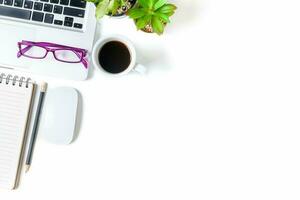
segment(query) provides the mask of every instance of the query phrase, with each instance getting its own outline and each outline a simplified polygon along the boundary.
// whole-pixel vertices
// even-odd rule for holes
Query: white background
[[[74,143],[68,146],[56,146],[39,140],[37,144],[32,167],[29,173],[24,176],[18,191],[0,191],[0,199],[7,200],[31,199],[35,200],[72,199],[127,200],[222,199],[300,199],[300,173],[300,136],[300,97],[299,93],[300,79],[300,56],[300,2],[295,0],[177,0],[178,10],[163,36],[159,37],[136,31],[131,21],[124,19],[104,19],[99,31],[103,35],[117,33],[125,35],[132,39],[139,52],[139,60],[149,68],[148,76],[140,76],[136,74],[115,78],[95,70],[88,81],[81,82],[47,79],[51,87],[56,86],[73,86],[81,92],[83,99],[83,120],[79,137]]]

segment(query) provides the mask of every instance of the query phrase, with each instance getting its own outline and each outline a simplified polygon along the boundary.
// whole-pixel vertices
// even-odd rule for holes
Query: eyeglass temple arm
[[[35,46],[35,45],[44,47],[47,46],[45,47],[49,46],[47,47],[67,48],[70,50],[87,51],[84,49],[73,47],[68,46],[64,45],[62,45],[46,42],[32,42],[23,40],[22,43],[26,44],[27,45]]]
[[[82,62],[85,68],[87,69],[88,67],[88,62],[86,58],[84,57],[82,60]]]
[[[81,54],[79,54],[79,52],[74,51],[74,53],[79,57],[77,58],[81,59],[81,61],[85,68],[88,68],[88,63],[86,57],[85,58],[86,53],[85,52]]]
[[[32,48],[32,46],[28,45],[28,46],[22,49],[20,45],[20,47],[19,51],[17,55],[18,58],[22,56],[22,54],[26,53],[26,52]]]

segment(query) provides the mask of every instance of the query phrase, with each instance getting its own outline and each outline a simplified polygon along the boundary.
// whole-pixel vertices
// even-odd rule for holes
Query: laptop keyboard
[[[0,0],[0,16],[25,20],[46,25],[50,25],[54,27],[58,27],[76,30],[80,30],[83,29],[84,16],[85,16],[86,1],[84,0],[29,0]]]

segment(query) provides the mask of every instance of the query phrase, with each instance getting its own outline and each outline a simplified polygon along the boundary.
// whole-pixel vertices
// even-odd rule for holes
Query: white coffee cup
[[[136,55],[136,50],[132,42],[128,39],[122,36],[111,36],[103,38],[102,38],[97,41],[94,46],[92,54],[92,60],[94,67],[102,71],[112,75],[122,75],[127,74],[132,71],[135,71],[141,74],[145,74],[146,72],[146,67],[142,65],[137,63],[136,60],[137,56]],[[101,50],[104,45],[111,41],[115,41],[123,43],[127,48],[129,51],[131,57],[129,66],[123,71],[119,73],[111,73],[105,70],[101,65],[99,61],[99,54]]]

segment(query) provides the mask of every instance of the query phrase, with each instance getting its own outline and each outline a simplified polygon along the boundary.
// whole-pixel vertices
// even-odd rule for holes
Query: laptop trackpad
[[[25,61],[26,60],[22,60],[22,61],[17,58],[18,47],[17,43],[23,40],[35,41],[36,37],[36,32],[33,28],[19,27],[11,25],[1,23],[0,26],[0,45],[1,43],[0,53],[1,57],[0,58],[0,64],[1,64],[8,67],[12,66],[16,66],[20,68],[28,69],[32,64],[29,60]]]

